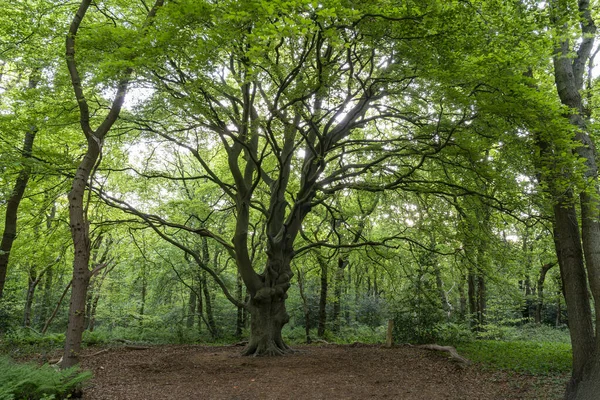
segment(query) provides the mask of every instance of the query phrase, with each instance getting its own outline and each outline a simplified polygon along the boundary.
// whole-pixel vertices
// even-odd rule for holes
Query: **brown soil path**
[[[412,347],[383,348],[376,346],[330,346],[297,346],[298,352],[285,357],[271,358],[251,358],[239,356],[241,347],[175,346],[163,346],[140,350],[117,348],[92,356],[98,349],[88,349],[82,363],[83,368],[93,370],[94,377],[89,387],[84,390],[84,400],[100,400],[225,399],[229,400],[276,399],[397,399],[424,400],[449,399],[453,400],[476,399],[559,399],[563,383],[549,378],[540,378],[483,370],[478,364],[462,368],[443,354]]]

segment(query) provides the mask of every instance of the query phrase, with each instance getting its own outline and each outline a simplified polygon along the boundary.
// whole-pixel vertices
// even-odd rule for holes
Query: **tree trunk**
[[[62,293],[52,313],[48,319],[45,323],[44,326],[41,331],[42,334],[45,334],[50,325],[55,317],[65,297],[72,284],[72,281],[70,281],[65,288]]]
[[[476,281],[476,277],[471,267],[470,266],[467,278],[468,284],[468,294],[469,315],[469,319],[472,330],[477,330],[477,313],[478,307],[477,302]]]
[[[202,332],[202,322],[204,318],[204,308],[202,292],[201,279],[200,281],[199,292],[197,295],[197,306],[198,328],[198,333],[201,334]]]
[[[477,311],[478,323],[481,329],[485,325],[486,319],[485,321],[486,313],[486,289],[484,277],[482,273],[480,273],[477,279],[478,286],[477,293]]]
[[[324,336],[326,327],[327,319],[327,313],[326,306],[327,308],[328,285],[328,265],[327,260],[323,259],[319,254],[318,260],[320,267],[320,287],[319,310],[319,315],[317,335],[322,338]]]
[[[251,335],[249,343],[246,349],[244,350],[243,355],[250,355],[271,356],[282,355],[291,351],[291,350],[284,342],[281,334],[283,326],[289,321],[289,316],[286,310],[285,302],[286,294],[277,288],[263,287],[252,297],[248,308],[251,315]]]
[[[97,310],[97,306],[99,301],[100,296],[100,292],[98,291],[94,296],[91,306],[90,310],[90,314],[88,317],[89,321],[88,326],[88,330],[89,332],[93,332],[95,328],[95,318]]]
[[[305,319],[305,329],[306,343],[310,344],[312,341],[310,335],[310,327],[311,323],[310,316],[310,311],[305,293],[304,278],[298,269],[297,273],[298,279],[299,290],[303,305],[303,311]]]
[[[41,277],[37,277],[30,272],[30,275],[28,281],[28,288],[27,292],[25,305],[24,310],[24,314],[23,327],[29,327],[31,323],[31,312],[35,290],[39,282]]]
[[[552,263],[549,263],[544,265],[543,265],[540,271],[540,275],[538,279],[537,286],[537,299],[535,313],[535,324],[541,324],[542,320],[542,312],[544,300],[544,287],[546,275],[549,270],[556,264]]]
[[[84,327],[84,317],[87,293],[91,274],[89,267],[90,255],[90,246],[89,223],[87,219],[87,206],[83,207],[88,182],[93,173],[100,156],[105,137],[118,118],[123,105],[133,71],[130,67],[122,71],[111,107],[105,117],[96,130],[93,130],[90,124],[91,118],[90,110],[82,85],[82,81],[75,58],[75,40],[81,23],[85,16],[92,0],[82,0],[76,13],[71,21],[66,38],[66,46],[65,59],[79,110],[79,119],[81,130],[87,141],[87,147],[86,152],[75,173],[71,190],[68,195],[70,228],[74,247],[73,272],[71,298],[69,310],[69,319],[61,367],[66,368],[76,365],[79,360],[79,355]],[[144,26],[150,23],[157,11],[162,5],[164,0],[157,0],[148,13]]]
[[[43,292],[42,299],[40,307],[39,316],[39,323],[43,323],[47,320],[50,310],[52,297],[51,299],[52,292],[54,271],[53,268],[49,268],[46,274],[43,287]]]
[[[219,329],[216,325],[214,317],[212,305],[212,301],[208,287],[206,276],[205,277],[204,273],[201,282],[201,286],[204,297],[204,303],[206,314],[206,323],[210,333],[213,338],[218,338],[220,335]]]
[[[344,270],[348,263],[346,259],[339,256],[337,269],[335,274],[334,289],[334,295],[332,316],[331,320],[332,324],[332,332],[339,332],[340,326],[339,316],[340,316],[341,307],[342,287],[344,283]]]
[[[555,243],[558,247],[557,252],[559,256],[559,264],[563,281],[563,287],[569,320],[568,324],[571,335],[571,340],[573,355],[573,369],[572,378],[567,390],[568,398],[576,399],[578,397],[571,397],[579,383],[583,381],[588,357],[594,353],[594,332],[585,270],[576,211],[572,202],[567,198],[563,204],[554,205],[555,222],[556,226],[555,233]]]
[[[18,209],[27,185],[31,171],[31,167],[27,164],[32,155],[33,144],[37,131],[37,127],[31,126],[25,136],[21,153],[22,157],[25,161],[16,181],[12,192],[6,204],[4,228],[0,245],[0,298],[2,298],[6,279],[7,270],[10,254],[17,232],[17,217]],[[36,71],[30,75],[28,89],[35,89],[39,81],[38,72]]]
[[[196,291],[194,288],[190,288],[189,291],[188,310],[186,323],[186,327],[188,328],[192,328],[194,324],[194,318],[196,314],[197,299],[196,298]]]
[[[459,281],[458,289],[459,293],[459,311],[461,320],[465,321],[465,317],[467,313],[467,298],[465,294],[465,281],[467,280],[466,276],[461,274]]]
[[[146,266],[145,262],[142,262],[141,271],[141,281],[142,285],[141,290],[141,298],[139,314],[140,318],[139,321],[139,325],[140,329],[143,329],[144,323],[145,310],[147,294],[147,283],[146,270]]]
[[[235,334],[236,337],[241,338],[243,334],[244,324],[244,309],[243,305],[239,305],[237,308],[236,329]],[[240,304],[244,304],[243,291],[243,282],[238,272],[237,276],[236,289],[236,297]]]

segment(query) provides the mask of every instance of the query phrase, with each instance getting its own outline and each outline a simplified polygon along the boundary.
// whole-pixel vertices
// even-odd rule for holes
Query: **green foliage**
[[[457,346],[458,352],[473,361],[481,363],[491,368],[540,375],[546,374],[563,373],[570,371],[571,367],[571,348],[569,344],[553,342],[521,341],[508,342],[504,341],[479,340]]]
[[[544,342],[570,344],[570,339],[568,329],[564,328],[555,328],[545,325],[528,324],[521,326],[511,326],[495,324],[488,324],[483,331],[478,333],[479,338],[490,340],[517,341],[523,341]]]
[[[23,364],[17,363],[6,357],[0,357],[0,390],[0,400],[14,400],[59,399],[69,398],[71,393],[92,377],[91,372],[79,372],[77,368],[72,368],[64,370],[58,370],[49,365],[37,366],[33,364]]]
[[[65,335],[61,333],[57,333],[42,335],[30,329],[24,328],[18,328],[8,332],[0,338],[0,349],[7,353],[21,354],[38,353],[46,353],[63,345],[65,339]]]

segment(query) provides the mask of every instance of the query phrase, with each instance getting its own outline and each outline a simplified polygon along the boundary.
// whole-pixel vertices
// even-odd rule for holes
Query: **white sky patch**
[[[156,89],[148,88],[132,87],[128,92],[127,96],[125,97],[125,101],[123,106],[125,110],[132,111],[136,107],[142,104],[149,99],[150,99],[155,92]]]
[[[520,239],[518,235],[512,234],[508,234],[510,235],[506,235],[506,240],[511,242],[516,243],[520,241]]]

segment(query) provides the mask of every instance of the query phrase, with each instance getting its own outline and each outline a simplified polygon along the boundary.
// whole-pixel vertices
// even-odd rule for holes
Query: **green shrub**
[[[432,330],[432,335],[435,342],[441,344],[453,344],[466,343],[475,340],[475,336],[466,323],[443,322],[445,323],[439,323],[435,325]]]
[[[29,329],[19,328],[10,331],[0,337],[0,352],[25,354],[34,353],[47,352],[60,347],[64,344],[65,336],[64,334],[49,334],[43,335]]]
[[[110,340],[109,336],[106,331],[101,331],[97,330],[90,332],[86,330],[83,335],[83,344],[87,346],[91,346],[109,344]]]
[[[541,375],[570,372],[571,368],[571,346],[565,343],[551,342],[516,341],[510,342],[486,340],[478,340],[473,342],[457,345],[457,351],[472,361],[481,363],[492,368]]]
[[[46,364],[40,367],[33,364],[24,364],[16,363],[7,357],[0,357],[0,390],[0,400],[12,400],[63,399],[68,398],[73,391],[77,389],[86,381],[91,378],[91,372],[79,372],[76,368],[72,368],[60,371]]]

